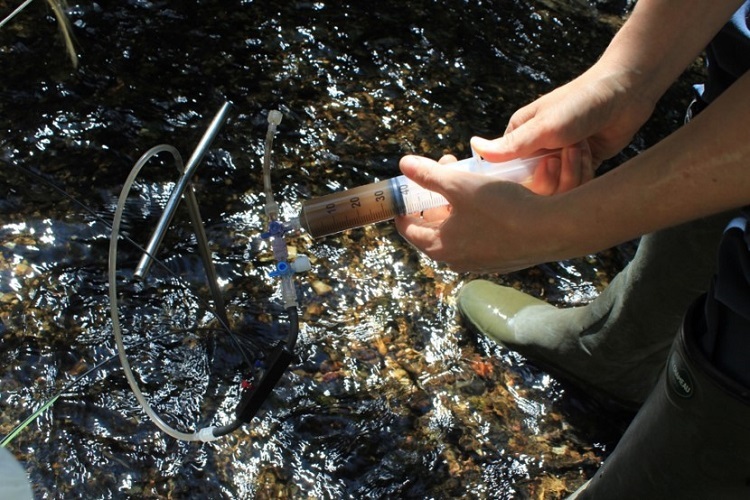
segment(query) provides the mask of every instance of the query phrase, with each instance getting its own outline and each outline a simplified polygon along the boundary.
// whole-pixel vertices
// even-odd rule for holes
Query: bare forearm
[[[513,184],[467,174],[461,174],[423,158],[405,157],[400,164],[405,175],[426,188],[440,193],[449,200],[453,211],[436,218],[403,217],[397,220],[397,228],[408,241],[434,259],[448,263],[457,271],[509,272],[543,262],[566,259],[592,253],[657,230],[750,203],[750,119],[750,76],[741,78],[696,119],[644,153],[599,178],[552,196],[539,196]],[[503,137],[490,141],[471,141],[479,154],[495,162],[532,154],[540,149],[563,148],[561,171],[573,172],[578,168],[596,164],[620,151],[652,112],[656,101],[721,28],[741,4],[741,0],[640,0],[632,15],[599,60],[588,72],[515,112]],[[564,151],[588,146],[589,162],[575,161]]]
[[[738,0],[639,0],[631,16],[614,38],[600,60],[598,64],[610,68],[614,66],[630,73],[634,83],[648,100],[656,102],[666,90],[684,70],[700,53],[743,2]]]
[[[596,251],[653,231],[712,214],[750,204],[750,75],[746,74],[693,121],[647,151],[597,179],[568,193],[549,198],[548,202],[555,205],[561,216],[556,223],[561,230],[560,241],[569,247],[561,252],[567,257]],[[565,233],[576,236],[566,238]]]

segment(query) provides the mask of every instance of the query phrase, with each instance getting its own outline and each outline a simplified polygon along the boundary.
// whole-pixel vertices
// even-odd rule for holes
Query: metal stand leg
[[[213,261],[211,252],[200,213],[197,201],[192,185],[189,185],[185,193],[187,203],[191,220],[197,239],[200,256],[203,263],[207,278],[209,287],[219,319],[226,327],[229,327],[229,322],[224,301],[219,287],[217,275]]]

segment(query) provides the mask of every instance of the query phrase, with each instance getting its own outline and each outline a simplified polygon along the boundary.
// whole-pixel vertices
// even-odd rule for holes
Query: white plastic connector
[[[296,301],[297,295],[292,275],[288,274],[281,277],[281,291],[283,303],[285,308],[296,307],[298,302]]]
[[[208,442],[216,440],[220,438],[214,435],[215,426],[210,426],[212,427],[207,427],[203,428],[198,431],[198,436],[201,442]]]
[[[295,273],[301,273],[310,271],[312,267],[309,257],[305,255],[298,255],[294,261],[290,263],[290,266]]]
[[[279,205],[272,199],[268,201],[267,202],[265,206],[265,213],[269,218],[274,219],[276,214],[278,214],[279,209]]]

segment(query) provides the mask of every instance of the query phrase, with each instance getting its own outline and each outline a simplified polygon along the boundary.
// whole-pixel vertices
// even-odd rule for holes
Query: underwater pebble
[[[32,273],[34,271],[33,270],[29,265],[25,263],[21,263],[16,266],[14,271],[16,276],[25,276]]]
[[[312,302],[308,304],[305,308],[304,317],[307,318],[319,316],[324,312],[324,308],[321,304]]]
[[[19,301],[18,296],[14,293],[3,293],[0,297],[0,303],[5,304],[17,304]]]
[[[317,295],[324,295],[330,293],[333,289],[331,286],[320,280],[314,280],[311,285],[313,289]]]

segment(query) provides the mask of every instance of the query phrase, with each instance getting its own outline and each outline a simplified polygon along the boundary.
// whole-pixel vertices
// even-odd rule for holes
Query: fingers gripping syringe
[[[354,228],[391,219],[399,215],[414,213],[449,204],[443,196],[420,186],[402,175],[397,177],[316,198],[303,202],[299,218],[299,225],[315,238],[321,237]],[[524,184],[530,183],[537,166],[548,158],[559,155],[559,151],[552,151],[532,157],[504,162],[492,163],[477,157],[470,158],[449,164],[450,168],[488,175],[503,180]]]

